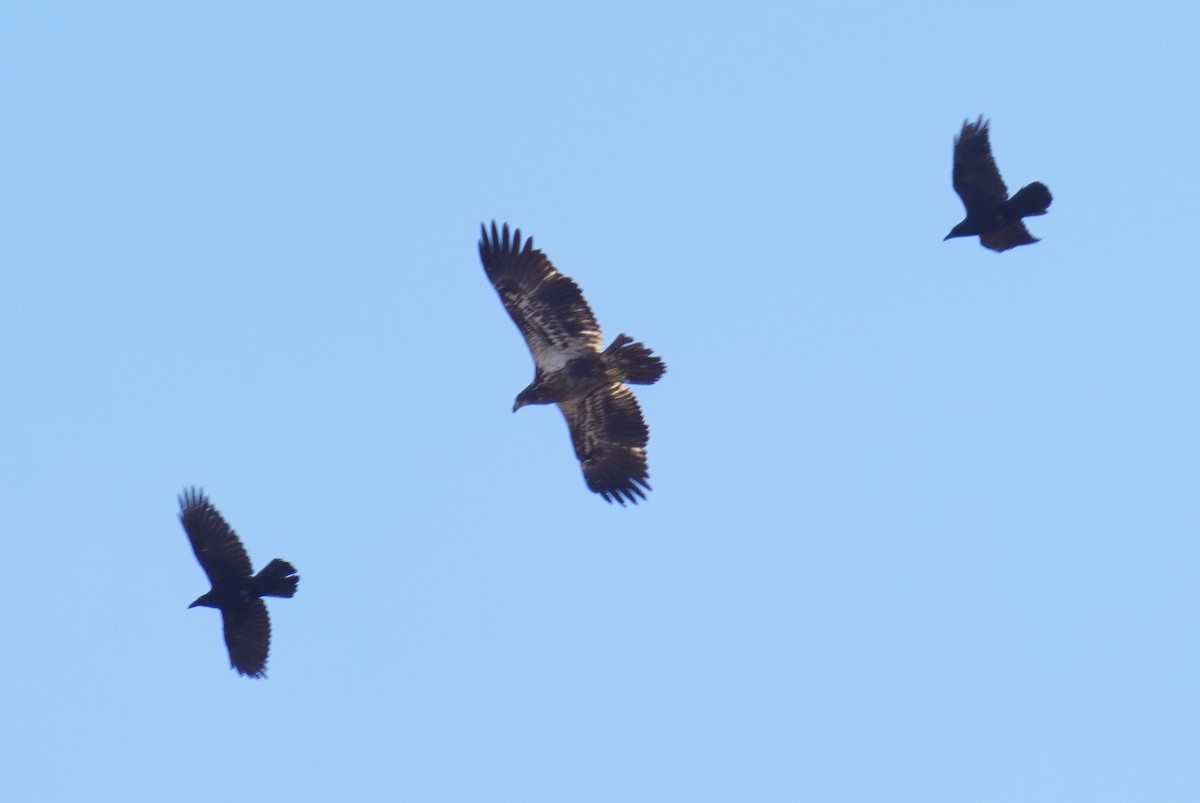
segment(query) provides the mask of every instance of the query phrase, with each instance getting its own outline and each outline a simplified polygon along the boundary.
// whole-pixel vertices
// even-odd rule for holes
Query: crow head
[[[200,606],[203,607],[207,607],[218,608],[219,606],[214,600],[214,592],[212,590],[193,601],[188,607],[189,609]]]

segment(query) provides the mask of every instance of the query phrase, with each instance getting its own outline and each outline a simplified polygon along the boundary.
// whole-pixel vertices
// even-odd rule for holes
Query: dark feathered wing
[[[639,498],[646,499],[643,489],[650,490],[645,449],[648,442],[649,432],[637,402],[630,388],[622,384],[613,384],[597,390],[583,399],[559,404],[568,425],[576,454],[581,464],[587,486],[609,502],[616,501],[623,505],[628,501],[636,504]]]
[[[507,223],[499,233],[493,221],[490,236],[486,227],[481,227],[480,256],[487,275],[511,317],[523,335],[539,370],[548,373],[558,370],[569,360],[589,352],[598,353],[603,345],[599,326],[579,287],[568,277],[558,272],[542,251],[533,248],[533,238],[528,238],[522,246],[520,229],[515,230],[511,237]]]
[[[1001,252],[1020,245],[1038,242],[1040,240],[1032,236],[1023,222],[1020,221],[990,232],[981,233],[980,240],[982,245],[994,251]]]
[[[960,197],[969,215],[981,206],[1003,202],[1008,196],[1007,188],[1000,175],[991,151],[989,139],[989,125],[981,116],[975,123],[965,122],[961,131],[955,142],[952,178],[954,189]]]
[[[181,512],[180,518],[197,559],[214,587],[227,579],[252,575],[251,562],[239,538],[201,491],[192,488],[185,491],[180,497]]]
[[[240,674],[258,678],[264,677],[270,642],[270,623],[266,605],[259,597],[249,596],[238,604],[221,607],[224,636],[230,658],[230,663]]]

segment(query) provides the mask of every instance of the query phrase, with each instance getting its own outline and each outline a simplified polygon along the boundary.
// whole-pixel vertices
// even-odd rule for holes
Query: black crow
[[[1022,221],[1023,217],[1045,214],[1053,198],[1045,184],[1036,181],[1024,187],[1010,198],[992,155],[989,140],[989,123],[980,116],[976,122],[965,121],[960,134],[955,139],[952,179],[954,188],[965,206],[966,216],[944,239],[979,235],[982,246],[1000,252],[1020,245],[1038,242],[1029,232]]]
[[[270,623],[266,606],[261,597],[270,596],[289,598],[296,593],[299,580],[294,567],[284,560],[274,559],[255,576],[247,554],[239,538],[200,490],[186,488],[179,499],[181,508],[180,519],[199,563],[209,578],[211,590],[192,602],[189,608],[200,606],[221,610],[224,635],[232,665],[240,674],[258,678],[264,677],[270,638]]]

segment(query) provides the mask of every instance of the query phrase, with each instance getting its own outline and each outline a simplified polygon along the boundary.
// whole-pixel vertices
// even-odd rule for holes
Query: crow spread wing
[[[235,668],[240,674],[258,678],[264,677],[270,639],[270,622],[266,606],[260,597],[249,595],[239,601],[221,607],[224,636],[230,658],[231,667]]]
[[[479,245],[480,256],[486,272],[511,317],[524,337],[540,372],[548,374],[559,370],[571,360],[589,353],[598,353],[603,346],[599,325],[577,284],[557,270],[541,250],[533,249],[533,238],[528,238],[522,247],[520,230],[516,229],[510,238],[509,226],[505,223],[501,234],[493,221],[490,239],[486,227],[482,227],[482,238]]]
[[[609,502],[616,501],[623,506],[627,501],[636,504],[639,498],[646,499],[643,489],[650,490],[645,449],[649,438],[649,432],[636,399],[627,385],[613,384],[598,389],[582,399],[559,403],[569,428],[573,444],[588,487]]]
[[[1001,203],[1007,198],[1008,192],[993,158],[989,140],[989,125],[981,116],[975,123],[965,122],[961,131],[955,142],[952,178],[954,189],[962,200],[969,216],[981,207]]]
[[[1024,224],[1019,221],[994,231],[982,233],[980,239],[982,245],[994,251],[1001,252],[1020,245],[1038,242],[1040,240],[1032,236]]]
[[[205,496],[203,492],[192,488],[184,492],[179,499],[181,507],[180,519],[194,551],[196,557],[214,588],[219,584],[234,578],[252,575],[251,562],[239,538]]]

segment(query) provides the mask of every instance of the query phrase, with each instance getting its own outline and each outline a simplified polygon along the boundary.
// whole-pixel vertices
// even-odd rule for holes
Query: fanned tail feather
[[[651,350],[639,342],[634,342],[628,335],[620,334],[604,352],[606,362],[614,361],[624,375],[624,381],[633,384],[654,384],[665,374],[666,368],[661,358],[654,355]]]
[[[262,596],[270,596],[288,598],[294,597],[298,586],[299,578],[296,574],[296,569],[288,562],[278,558],[273,560],[260,570],[254,579],[258,593]]]
[[[1033,182],[1020,190],[1009,199],[1008,204],[1017,217],[1033,216],[1046,214],[1048,208],[1052,201],[1052,196],[1046,185],[1040,182]]]

